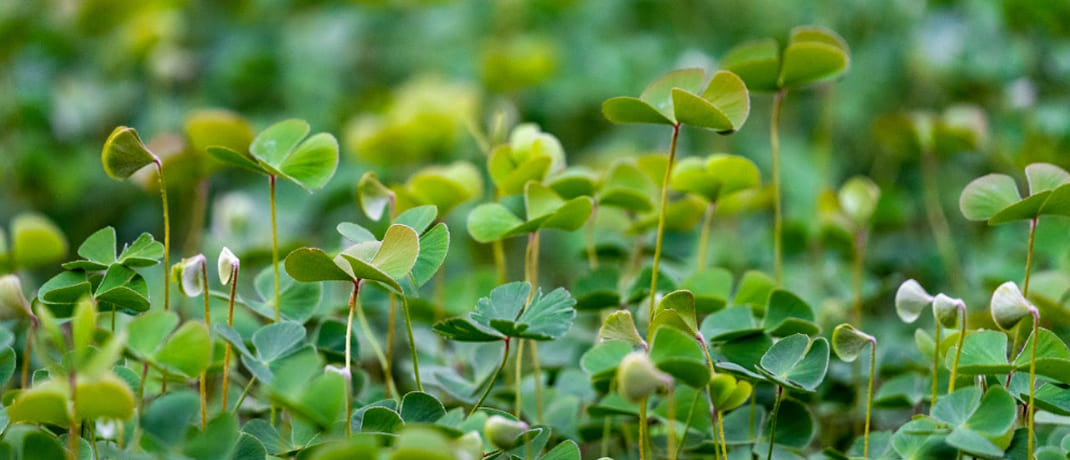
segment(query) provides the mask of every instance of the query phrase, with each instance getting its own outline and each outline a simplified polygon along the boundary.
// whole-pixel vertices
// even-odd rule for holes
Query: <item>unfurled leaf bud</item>
[[[499,415],[492,415],[486,421],[484,425],[484,435],[491,444],[497,448],[505,450],[509,449],[515,446],[519,437],[529,429],[529,425],[523,421],[510,419]]]
[[[618,367],[617,377],[618,392],[626,399],[633,402],[639,401],[662,387],[668,386],[671,382],[671,378],[666,374],[658,370],[645,352],[637,351],[624,356]]]

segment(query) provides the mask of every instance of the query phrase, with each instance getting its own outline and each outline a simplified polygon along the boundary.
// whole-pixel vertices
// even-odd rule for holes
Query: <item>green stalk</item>
[[[718,410],[715,413],[715,424],[717,427],[720,440],[720,446],[722,454],[726,460],[728,459],[727,444],[724,428],[723,415],[722,411]]]
[[[597,211],[597,204],[592,209],[586,231],[586,250],[588,261],[589,269],[594,270],[598,268],[599,264],[595,238],[595,223]]]
[[[1034,459],[1034,416],[1035,406],[1034,402],[1035,388],[1035,365],[1038,339],[1039,325],[1039,312],[1034,306],[1031,310],[1033,321],[1033,339],[1031,349],[1031,354],[1029,372],[1029,402],[1027,410],[1028,430],[1027,459]]]
[[[851,311],[852,323],[861,327],[862,315],[862,299],[864,260],[864,254],[867,237],[865,230],[861,230],[856,233],[854,240],[854,255],[852,263],[852,296]]]
[[[24,348],[23,360],[20,379],[20,389],[27,389],[29,382],[29,373],[31,353],[32,343],[34,340],[34,335],[37,328],[37,321],[36,317],[31,317],[31,327],[27,329],[26,341]]]
[[[680,130],[680,124],[678,123],[673,125],[672,135],[668,160],[661,188],[657,230],[651,277],[650,299],[648,311],[648,321],[653,319],[654,314],[657,283],[662,247],[662,241],[664,233],[669,184],[676,152],[677,141]],[[647,336],[649,342],[651,332],[648,328]]]
[[[697,272],[704,271],[708,262],[708,257],[707,257],[709,237],[712,229],[713,218],[716,210],[716,202],[712,202],[707,207],[705,212],[698,243],[697,253]]]
[[[871,361],[868,384],[867,388],[866,405],[865,426],[864,431],[864,449],[863,458],[869,458],[869,439],[873,385],[875,374],[877,354],[876,352],[877,342],[875,338],[870,337],[871,349]]]
[[[163,257],[164,297],[164,311],[169,310],[170,288],[169,272],[170,266],[169,260],[170,250],[170,233],[169,210],[165,180],[162,168],[162,163],[158,158],[154,160],[157,169],[157,173],[161,197],[164,226],[164,253]]]
[[[514,383],[514,411],[516,418],[520,419],[523,402],[521,387],[522,383],[522,363],[525,341],[519,338],[517,340],[517,350],[516,357],[514,361],[515,366]]]
[[[235,404],[234,409],[234,413],[237,414],[238,410],[252,388],[257,379],[253,375],[247,383]]]
[[[280,321],[280,281],[279,260],[278,243],[276,205],[276,183],[277,179],[275,175],[269,175],[270,205],[272,240],[272,258],[274,274],[274,322]]]
[[[640,460],[646,460],[647,456],[647,450],[650,442],[649,437],[649,430],[647,412],[648,397],[644,396],[639,403],[639,416],[640,420],[638,425],[639,429],[639,450]]]
[[[79,453],[80,444],[79,439],[79,428],[77,411],[75,411],[68,425],[68,447],[71,460],[76,460],[80,458]],[[77,408],[77,388],[76,371],[72,368],[68,377],[71,395],[70,407]]]
[[[543,398],[541,380],[541,370],[538,356],[537,347],[537,341],[531,341],[531,357],[533,361],[533,371],[535,378],[536,419],[538,424],[543,424]]]
[[[208,283],[207,268],[207,263],[201,263],[201,274],[204,292],[203,291],[204,305],[204,322],[206,327],[211,331],[210,303],[210,299]],[[206,383],[207,372],[205,369],[200,376],[199,389],[200,395],[201,429],[204,430],[207,424],[207,406]]]
[[[772,161],[774,219],[774,265],[775,277],[778,284],[782,284],[783,280],[782,231],[783,224],[782,219],[781,187],[780,180],[779,139],[779,120],[786,91],[781,89],[774,95],[770,127],[770,137]]]
[[[689,408],[687,419],[686,419],[683,431],[684,434],[681,440],[681,450],[686,443],[686,437],[692,425],[695,410],[698,400],[702,393],[697,391],[696,391]],[[678,456],[678,451],[672,451],[671,453],[670,460],[676,460]],[[716,457],[719,458],[719,453],[715,453]]]
[[[469,412],[469,417],[476,412],[485,400],[491,391],[497,378],[505,366],[507,361],[510,347],[510,339],[506,338],[504,341],[504,348],[502,358],[499,365],[494,372],[489,381],[486,388],[483,392],[478,400]]]
[[[496,240],[492,242],[492,247],[496,273],[498,281],[498,284],[504,284],[507,280],[506,261],[506,257],[504,249],[504,245],[502,240]]]
[[[1033,253],[1035,238],[1035,233],[1038,221],[1038,217],[1034,217],[1030,222],[1030,230],[1026,264],[1025,269],[1025,275],[1023,285],[1023,296],[1028,294],[1033,257]]]
[[[224,368],[222,387],[222,410],[227,412],[228,404],[230,365],[232,349],[230,343],[225,341]],[[231,283],[231,288],[228,300],[228,316],[227,325],[232,328],[233,325],[234,306],[236,295],[236,288],[238,280],[239,270],[239,264],[234,264],[232,268]]]
[[[409,307],[407,301],[403,295],[402,297],[402,307],[411,353],[411,358],[413,362],[413,369],[416,386],[418,391],[424,392],[419,371],[417,347],[415,343]],[[393,298],[393,294],[391,294],[391,298]]]
[[[770,423],[769,438],[769,444],[767,454],[767,460],[771,460],[775,438],[775,432],[779,409],[782,401],[783,387],[777,385],[777,389],[775,401]]]
[[[940,356],[940,347],[942,327],[938,320],[936,321],[935,328],[935,337],[934,356],[932,382],[932,389],[930,411],[936,405],[938,394],[938,380]]]
[[[353,288],[348,303],[348,314],[346,326],[345,353],[345,366],[347,385],[345,407],[346,405],[346,412],[345,431],[346,437],[350,437],[351,431],[352,403],[351,384],[347,384],[351,379],[351,371],[352,353],[351,349],[352,327],[353,319],[359,297],[360,280],[353,281]]]
[[[386,368],[385,372],[392,373],[392,366],[394,351],[396,323],[396,300],[393,292],[389,292],[389,299],[388,322],[386,344]],[[385,395],[388,398],[392,397],[391,396],[388,391]]]
[[[965,336],[967,331],[967,314],[965,306],[963,304],[960,308],[962,316],[961,320],[962,322],[955,355],[951,371],[948,389],[948,394],[952,393],[955,388],[955,382],[957,374],[957,367],[958,367]]]

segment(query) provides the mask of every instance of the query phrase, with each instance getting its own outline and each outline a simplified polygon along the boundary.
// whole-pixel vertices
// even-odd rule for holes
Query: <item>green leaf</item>
[[[388,228],[376,254],[370,261],[372,265],[395,280],[405,277],[412,269],[419,255],[420,250],[419,241],[419,236],[412,228],[405,225],[394,224]]]
[[[88,299],[82,299],[76,306],[71,321],[71,351],[78,355],[83,355],[87,353],[89,348],[93,343],[93,336],[96,330],[97,311],[93,303]]]
[[[276,167],[282,163],[292,151],[310,131],[310,125],[303,120],[295,119],[288,119],[274,124],[259,133],[250,145],[250,153],[259,160]]]
[[[427,229],[436,219],[438,213],[435,205],[424,205],[408,209],[401,213],[394,219],[393,224],[398,224],[405,225],[410,227],[419,234],[423,234]]]
[[[197,393],[185,390],[179,390],[166,393],[152,401],[141,416],[141,426],[145,434],[163,446],[175,446],[183,440],[190,424],[197,415],[199,406]]]
[[[415,391],[408,393],[403,397],[399,411],[398,411],[405,423],[433,423],[438,420],[446,414],[445,408],[439,400],[430,394],[422,392]]]
[[[626,343],[634,347],[638,347],[644,345],[645,341],[641,338],[636,328],[631,312],[627,310],[618,310],[606,317],[599,331],[599,341],[602,343],[618,341]]]
[[[71,417],[68,404],[69,396],[65,386],[55,381],[47,380],[43,383],[36,385],[31,388],[18,393],[8,409],[8,416],[12,423],[25,423],[34,424],[43,423],[62,427],[67,425]]]
[[[706,125],[698,125],[725,134],[739,130],[748,118],[750,109],[750,99],[746,84],[738,75],[730,71],[723,70],[715,73],[706,89],[702,94],[702,98],[710,103],[729,123],[726,130],[720,126]]]
[[[801,391],[813,392],[824,379],[828,367],[829,347],[827,340],[821,337],[811,339],[802,333],[786,337],[775,343],[765,353],[758,364],[757,369],[778,384]]]
[[[732,274],[729,270],[718,267],[698,271],[686,279],[680,284],[680,288],[692,291],[695,297],[695,303],[696,313],[705,314],[719,311],[724,308],[730,296],[734,280]]]
[[[166,311],[152,311],[133,318],[126,326],[127,347],[142,358],[154,356],[156,351],[170,334],[179,325],[179,318],[174,313]]]
[[[122,251],[118,258],[118,263],[131,268],[149,267],[157,264],[164,254],[164,244],[154,240],[153,235],[146,233],[142,233],[136,240]]]
[[[12,260],[16,268],[23,269],[30,269],[52,264],[62,259],[67,253],[68,243],[61,229],[45,216],[32,213],[20,213],[11,221]]]
[[[353,281],[350,275],[340,268],[331,257],[321,250],[316,248],[299,248],[287,255],[284,262],[286,271],[293,279],[303,282],[336,281]]]
[[[1043,328],[1039,328],[1039,340],[1037,344],[1035,371],[1037,375],[1047,377],[1064,384],[1070,384],[1070,350],[1064,342],[1050,330]],[[1031,333],[1025,344],[1021,349],[1013,364],[1017,370],[1028,373],[1030,365],[1033,337]]]
[[[385,407],[371,407],[364,411],[362,415],[360,431],[366,433],[381,433],[390,434],[397,433],[403,427],[405,423],[402,418],[397,412]]]
[[[770,296],[777,284],[770,276],[760,271],[751,270],[744,273],[740,281],[733,303],[736,305],[747,305],[757,312],[764,314],[765,308],[769,302]]]
[[[77,386],[77,396],[75,408],[78,417],[83,420],[96,420],[102,418],[122,420],[130,419],[134,412],[134,396],[132,391],[125,382],[109,372],[99,378],[88,380],[79,379]]]
[[[84,240],[77,250],[77,254],[89,261],[104,266],[110,265],[116,261],[116,233],[113,227],[108,226],[97,231]]]
[[[439,322],[434,327],[435,331],[451,339],[465,341],[487,341],[498,340],[495,331],[503,336],[542,340],[553,340],[564,334],[571,326],[576,313],[574,307],[575,301],[565,289],[559,288],[545,295],[538,291],[532,299],[530,305],[524,308],[532,287],[526,282],[513,282],[498,287],[492,290],[489,296],[479,299],[474,312],[470,313],[469,318],[454,318]]]
[[[29,459],[64,459],[69,457],[59,440],[43,431],[31,431],[22,438],[22,458]]]
[[[780,54],[779,47],[775,39],[769,38],[743,43],[730,50],[719,62],[722,67],[735,73],[743,80],[751,91],[774,92],[779,89],[778,80],[780,69]]]
[[[784,88],[793,88],[836,77],[846,71],[850,64],[850,57],[846,42],[832,30],[812,26],[801,26],[793,29],[786,48],[783,53],[783,59],[777,86]]]
[[[239,151],[247,150],[255,134],[252,126],[246,119],[235,113],[225,110],[215,109],[197,110],[188,117],[184,124],[184,130],[191,147],[198,151],[204,152],[211,146],[220,146]]]
[[[615,97],[604,102],[602,106],[602,113],[605,118],[611,122],[619,124],[658,124],[671,125],[675,122],[641,99],[632,97]]]
[[[542,341],[543,340],[554,340],[565,334],[571,327],[576,314],[574,307],[576,302],[565,288],[558,288],[544,295],[539,290],[529,306],[523,311],[517,320],[518,328],[523,327],[524,331],[519,337]]]
[[[573,440],[565,440],[538,459],[540,460],[581,460],[581,454],[578,446]]]
[[[1032,219],[1039,216],[1043,207],[1053,192],[1051,191],[1044,191],[1026,198],[1003,209],[988,220],[988,225],[996,225],[1009,222]]]
[[[964,188],[960,196],[959,207],[964,217],[970,220],[979,221],[984,221],[988,220],[1004,209],[1020,201],[1020,196],[1014,179],[1004,174],[989,174],[973,180]]]
[[[1053,190],[1064,184],[1070,183],[1070,173],[1055,165],[1047,163],[1033,163],[1025,167],[1025,173],[1027,180],[1030,195],[1034,195],[1046,191]]]
[[[333,176],[337,168],[339,157],[339,146],[334,136],[328,133],[319,133],[310,137],[299,145],[279,166],[279,170],[288,177],[306,189],[317,189],[323,187]]]
[[[780,337],[798,333],[815,336],[821,329],[814,323],[814,316],[811,307],[798,297],[790,292],[782,289],[776,289],[769,295],[769,302],[763,322],[763,327],[771,336]]]
[[[803,403],[791,398],[785,397],[782,402],[777,418],[775,442],[777,446],[785,446],[802,449],[808,446],[816,433],[817,424],[814,416]],[[768,426],[762,433],[768,438]]]
[[[831,342],[832,349],[840,359],[847,362],[851,362],[855,361],[867,345],[876,346],[876,341],[874,337],[861,331],[849,324],[844,323],[837,326],[833,332]]]
[[[702,347],[695,338],[679,330],[668,327],[657,329],[651,344],[650,357],[658,369],[670,375],[675,379],[695,388],[701,388],[709,382],[711,371],[707,365]]]
[[[483,184],[482,173],[470,163],[463,161],[458,161],[446,166],[432,166],[424,168],[409,178],[406,184],[406,188],[418,204],[436,205],[439,215],[444,216],[459,205],[483,194]]]
[[[676,119],[681,123],[715,131],[721,133],[729,133],[735,130],[733,123],[721,109],[702,97],[678,88],[674,88],[671,93]]]
[[[419,238],[419,254],[412,269],[412,278],[415,286],[419,287],[427,283],[441,267],[447,255],[450,243],[450,235],[448,227],[442,222],[433,227]]]
[[[207,327],[202,322],[187,322],[180,327],[159,349],[155,356],[158,362],[170,370],[178,372],[187,377],[192,378],[197,376],[209,366],[212,355],[212,345]]]
[[[697,335],[699,331],[696,317],[694,296],[690,291],[678,290],[665,295],[658,303],[654,312],[654,318],[650,326],[651,330],[655,331],[663,326],[668,325],[676,328],[691,336]]]
[[[380,182],[375,173],[370,171],[365,173],[358,182],[357,189],[357,200],[363,211],[368,217],[375,221],[380,220],[388,206],[393,201],[394,193]]]
[[[187,441],[183,449],[184,454],[196,460],[229,460],[233,451],[237,448],[239,440],[239,428],[237,416],[228,412],[222,412],[209,420],[208,424],[203,431],[197,433]]]
[[[700,329],[703,337],[712,342],[722,342],[760,333],[764,330],[756,324],[750,307],[744,306],[735,306],[721,310],[710,315],[705,318]]]
[[[105,172],[114,179],[120,180],[125,179],[145,166],[159,161],[157,157],[150,152],[138,135],[135,129],[124,126],[119,126],[114,129],[104,144],[102,152],[102,161]]]
[[[433,331],[447,339],[464,342],[490,342],[502,340],[505,336],[494,330],[484,326],[475,323],[465,318],[456,317],[443,320],[438,322],[433,325]]]
[[[1005,374],[1013,368],[1007,361],[1007,338],[1005,334],[997,331],[988,331],[982,330],[969,333],[964,339],[962,350],[959,360],[958,372],[963,375],[992,375]],[[946,355],[950,358],[954,356],[957,347],[953,347]]]
[[[0,386],[6,385],[13,375],[16,368],[16,355],[13,349],[9,346],[6,347],[0,350]]]
[[[470,212],[467,222],[467,230],[471,237],[479,243],[487,243],[502,239],[513,229],[523,224],[522,220],[502,205],[497,203],[487,203],[476,207]]]
[[[269,174],[259,164],[253,155],[242,150],[235,150],[231,148],[222,146],[209,146],[206,150],[210,155],[220,162],[262,174]]]
[[[281,321],[263,326],[252,335],[252,341],[259,359],[265,362],[272,362],[284,356],[303,342],[306,332],[301,324],[290,321]]]
[[[626,355],[632,352],[633,346],[625,342],[613,341],[599,344],[586,351],[581,357],[579,364],[581,369],[589,375],[592,383],[600,391],[608,393],[611,381],[615,378],[618,366]]]
[[[686,68],[671,71],[661,76],[649,84],[640,95],[640,99],[668,118],[672,119],[674,112],[672,93],[673,89],[680,89],[693,94],[698,94],[706,82],[705,70],[699,68]]]

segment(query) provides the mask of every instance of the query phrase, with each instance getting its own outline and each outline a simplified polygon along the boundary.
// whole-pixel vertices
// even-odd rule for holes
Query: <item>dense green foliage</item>
[[[539,1],[43,0],[0,4],[0,273],[0,459],[537,459],[1066,459],[1070,454],[1070,238],[1070,116],[1066,114],[1070,10],[1054,2]]]

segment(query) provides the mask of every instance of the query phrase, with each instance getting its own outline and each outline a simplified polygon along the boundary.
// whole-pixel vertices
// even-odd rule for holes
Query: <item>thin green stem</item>
[[[644,396],[639,403],[639,450],[640,460],[646,460],[650,441],[649,436],[649,430],[647,413],[648,397]]]
[[[379,342],[376,338],[364,313],[360,299],[358,294],[354,300],[355,304],[355,313],[363,331],[380,365],[386,385],[388,394],[397,394],[396,386],[392,374],[387,372],[390,368]],[[347,338],[347,347],[350,339]]]
[[[32,324],[27,330],[26,341],[24,347],[23,359],[20,380],[20,389],[27,389],[29,382],[29,374],[32,344],[34,340],[35,332],[37,328],[37,321],[36,317],[31,317]]]
[[[164,288],[164,311],[169,310],[170,290],[169,270],[170,268],[169,258],[170,254],[170,232],[169,209],[162,163],[159,159],[155,159],[155,164],[157,169],[158,181],[160,190],[164,227],[164,243],[163,266]]]
[[[696,267],[699,272],[705,270],[708,260],[708,249],[709,237],[712,230],[713,219],[716,209],[716,202],[711,202],[706,208],[703,223],[700,232],[697,250],[697,260]]]
[[[498,366],[492,375],[485,389],[475,404],[469,412],[469,416],[473,415],[481,406],[493,388],[494,384],[507,362],[508,355],[510,350],[510,341],[507,337],[504,341],[504,345],[502,358]]]
[[[866,411],[865,420],[863,458],[869,458],[869,438],[871,415],[871,411],[873,388],[877,357],[876,347],[877,349],[877,343],[875,338],[870,338],[871,348],[871,359],[866,399]]]
[[[662,249],[662,242],[664,235],[669,184],[675,159],[677,142],[680,130],[680,124],[678,123],[673,126],[672,135],[666,168],[661,188],[658,216],[658,222],[652,268],[650,294],[649,292],[650,299],[647,319],[652,321],[655,307],[659,267]],[[648,328],[647,336],[649,342],[651,332]]]
[[[525,345],[527,341],[517,338],[517,350],[516,357],[514,361],[515,366],[514,379],[514,414],[519,420],[521,417],[521,412],[523,403],[522,390],[522,372],[523,370],[522,365]]]
[[[211,329],[210,298],[207,271],[207,263],[201,263],[201,275],[203,287],[204,309],[204,321],[206,328]],[[207,403],[206,384],[207,371],[202,371],[199,384],[201,411],[201,427],[203,431],[207,424]]]
[[[696,391],[689,407],[688,416],[687,416],[683,430],[683,435],[681,439],[681,449],[683,449],[686,443],[687,435],[693,423],[695,408],[702,393],[703,392]],[[675,460],[678,456],[678,450],[671,452],[670,460]],[[719,452],[716,456],[719,457]]]
[[[728,459],[727,444],[724,426],[723,417],[723,413],[719,410],[715,410],[715,425],[717,426],[720,442],[719,442],[722,454],[725,459]]]
[[[504,249],[504,244],[502,240],[496,240],[492,242],[492,247],[495,266],[495,270],[499,284],[504,284],[507,280],[506,261],[506,257]]]
[[[413,369],[414,377],[418,392],[424,392],[419,371],[418,354],[415,342],[410,312],[406,298],[402,295],[402,306],[411,354],[411,358],[413,362]]]
[[[227,411],[228,405],[229,383],[231,352],[232,352],[230,342],[225,342],[224,367],[221,398],[222,400],[222,410]],[[239,272],[239,266],[236,262],[232,268],[231,281],[231,287],[228,300],[228,314],[227,325],[233,327],[234,308]]]
[[[597,204],[593,208],[587,224],[586,233],[586,252],[588,261],[589,269],[594,270],[598,268],[599,264],[595,235],[596,227],[595,229],[597,210]]]
[[[1033,254],[1035,238],[1035,233],[1038,221],[1038,217],[1034,217],[1030,222],[1030,229],[1028,247],[1023,286],[1022,293],[1023,291],[1023,296],[1027,296],[1029,291],[1031,269],[1033,260]]]
[[[235,404],[233,409],[236,414],[240,407],[251,390],[257,379],[254,375],[253,375],[247,383]]]
[[[782,214],[779,149],[779,120],[784,99],[786,94],[785,90],[780,90],[774,95],[770,126],[770,139],[772,158],[774,221],[774,270],[777,283],[782,285],[783,279],[782,232],[783,223]]]
[[[531,347],[531,356],[533,363],[533,371],[535,379],[536,420],[537,424],[543,424],[543,397],[541,381],[541,370],[539,361],[537,348],[538,342],[533,341],[530,343]]]
[[[71,459],[76,460],[80,458],[79,453],[80,444],[79,439],[79,426],[77,422],[79,418],[76,409],[68,426],[68,447]],[[72,368],[68,376],[68,382],[71,394],[70,407],[77,408],[77,384],[76,371]]]
[[[355,279],[348,303],[348,314],[346,326],[345,351],[345,372],[348,381],[351,377],[351,372],[352,354],[351,347],[353,318],[356,310],[356,305],[359,299],[360,281]],[[351,431],[352,403],[352,398],[350,394],[351,385],[347,385],[347,389],[345,397],[346,414],[345,431],[347,437],[349,437]]]
[[[1028,436],[1027,449],[1027,459],[1034,459],[1034,416],[1035,406],[1034,402],[1035,388],[1035,371],[1039,326],[1039,312],[1034,306],[1031,311],[1033,322],[1032,342],[1029,372],[1029,404],[1027,410]]]
[[[938,320],[936,321],[935,328],[935,343],[933,353],[934,353],[931,402],[930,409],[936,405],[938,396],[938,381],[940,357],[940,348],[942,327]]]
[[[674,387],[670,384],[668,393],[669,397],[668,401],[669,405],[667,414],[666,433],[666,444],[667,450],[672,457],[676,457],[676,453],[677,449],[676,444],[676,433],[675,429],[676,417],[676,396]]]
[[[772,456],[775,439],[777,421],[779,409],[783,398],[783,387],[778,385],[777,388],[775,401],[770,423],[769,436],[768,443],[767,460],[771,460]]]
[[[271,227],[272,235],[272,259],[274,274],[274,322],[280,321],[280,280],[279,261],[278,240],[277,223],[276,200],[276,183],[277,179],[275,175],[269,175]]]
[[[952,393],[955,389],[955,383],[957,376],[957,370],[959,363],[962,349],[964,345],[964,341],[967,331],[967,312],[964,304],[960,306],[961,316],[961,322],[959,334],[956,351],[949,379],[948,394]]]
[[[394,293],[390,291],[389,296],[388,323],[387,329],[386,348],[386,363],[387,367],[385,372],[392,373],[392,367],[395,343],[396,317],[396,299]],[[385,395],[388,398],[392,398],[388,391]]]

